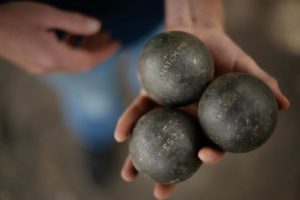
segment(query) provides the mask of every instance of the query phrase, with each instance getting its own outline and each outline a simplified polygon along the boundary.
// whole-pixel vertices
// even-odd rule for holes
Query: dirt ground
[[[214,166],[203,165],[196,175],[185,182],[178,184],[177,188],[170,199],[175,200],[187,199],[192,200],[206,199],[211,200],[222,200],[226,199],[235,200],[263,200],[267,199],[278,200],[300,200],[300,133],[300,48],[296,49],[300,34],[299,28],[293,28],[293,24],[299,24],[300,18],[294,18],[293,12],[300,13],[300,6],[297,0],[288,0],[283,2],[291,5],[292,10],[286,9],[282,11],[282,2],[278,1],[264,0],[243,1],[237,0],[227,0],[226,5],[226,27],[229,34],[241,47],[253,57],[262,68],[277,78],[283,91],[291,101],[291,106],[288,111],[280,112],[277,128],[272,138],[262,148],[246,154],[226,154],[225,158],[218,164]],[[64,126],[60,112],[58,99],[50,89],[36,78],[26,74],[7,62],[0,60],[0,200],[81,200],[85,199],[110,200],[142,200],[153,199],[152,192],[152,182],[139,177],[137,181],[129,184],[122,181],[119,175],[119,171],[127,153],[127,144],[116,145],[116,155],[109,182],[101,187],[94,184],[88,175],[83,154],[72,135]],[[291,27],[286,27],[285,20],[288,20]],[[298,37],[289,36],[298,33]],[[290,22],[294,19],[297,23]],[[297,32],[288,35],[292,31]],[[281,14],[285,19],[280,18]]]

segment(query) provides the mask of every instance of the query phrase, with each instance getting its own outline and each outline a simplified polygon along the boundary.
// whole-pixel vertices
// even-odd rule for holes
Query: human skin
[[[78,13],[65,11],[56,8],[45,4],[30,2],[14,2],[10,3],[5,3],[0,5],[0,25],[1,29],[0,34],[0,57],[8,60],[29,73],[37,75],[43,75],[56,72],[76,72],[89,70],[109,57],[120,48],[120,42],[111,39],[108,33],[101,32],[101,22],[95,19]],[[69,43],[69,39],[76,36],[82,36],[83,40],[80,46],[74,46]],[[59,41],[56,36],[55,30],[65,31],[66,35],[65,40]]]
[[[253,75],[259,78],[269,86],[277,100],[279,110],[287,110],[289,106],[289,100],[284,96],[279,87],[277,80],[259,67],[254,60],[237,45],[232,41],[224,31],[224,22],[222,0],[165,0],[166,22],[166,30],[170,30],[184,31],[193,34],[203,41],[210,51],[214,59],[215,65],[215,77],[230,72],[245,72]],[[150,99],[146,92],[142,90],[132,104],[127,108],[118,121],[115,132],[115,139],[119,142],[124,142],[129,138],[135,123],[142,115],[158,106],[155,102]],[[198,156],[205,164],[214,164],[218,163],[225,153],[211,147],[204,147],[199,150]],[[130,156],[128,156],[121,171],[121,175],[124,180],[129,182],[134,180],[138,174],[132,163]],[[168,198],[175,187],[175,184],[169,185],[163,185],[157,182],[154,187],[154,196],[158,199],[164,199]],[[195,115],[197,105],[194,104],[181,108]]]
[[[14,63],[19,67],[32,74],[39,75],[43,75],[56,72],[66,72],[66,73],[90,70],[94,66],[108,58],[119,49],[120,43],[110,38],[109,34],[100,31],[101,27],[101,23],[95,19],[76,13],[63,11],[50,6],[38,3],[26,2],[15,2],[0,5],[0,56]],[[228,72],[245,72],[256,76],[262,80],[270,87],[278,102],[279,109],[284,110],[289,107],[289,100],[283,95],[275,78],[271,76],[260,68],[250,56],[249,56],[232,41],[226,34],[223,27],[224,23],[222,3],[221,0],[165,0],[166,14],[166,30],[175,30],[188,32],[200,38],[206,45],[212,53],[216,67],[216,77]],[[116,141],[123,142],[127,140],[136,121],[145,113],[159,106],[149,98],[145,91],[141,91],[137,98],[127,109],[120,118],[117,125],[115,133]],[[205,147],[199,150],[199,159],[208,164],[215,164],[224,156],[224,152],[209,147]],[[128,156],[121,173],[125,181],[133,181],[138,174],[132,163]],[[154,195],[159,199],[166,199],[170,194],[176,185],[164,185],[157,183],[154,189]],[[69,39],[77,35],[84,36],[85,38],[80,47],[74,47],[69,44]],[[56,38],[54,30],[62,30],[66,32],[68,36],[66,40],[60,41]],[[195,115],[197,108],[196,103],[182,108]]]

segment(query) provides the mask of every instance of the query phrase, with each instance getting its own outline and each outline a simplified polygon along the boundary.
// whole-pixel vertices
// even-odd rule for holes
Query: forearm
[[[223,11],[222,0],[165,0],[165,10],[166,26],[167,30],[182,29],[191,29],[216,28],[223,29],[224,19],[223,15]]]

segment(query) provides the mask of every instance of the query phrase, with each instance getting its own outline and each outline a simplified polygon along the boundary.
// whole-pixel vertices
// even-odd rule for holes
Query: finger
[[[204,147],[198,152],[198,156],[204,163],[209,164],[214,164],[218,163],[225,154],[225,153],[226,152],[222,151],[209,147]]]
[[[174,190],[176,185],[175,184],[165,185],[158,183],[156,185],[155,183],[154,191],[154,195],[157,199],[162,200],[168,198],[171,194],[173,190]]]
[[[126,110],[121,116],[118,121],[117,124],[114,136],[117,142],[123,142],[127,140],[136,122],[142,115],[156,107],[158,105],[147,96],[145,94],[141,93],[134,101]]]
[[[95,35],[89,36],[90,37],[85,37],[81,44],[81,46],[82,48],[91,50],[96,49],[102,48],[102,47],[107,45],[108,44],[112,41],[113,41],[110,34],[107,32],[105,32],[101,31],[101,32]]]
[[[80,48],[75,48],[68,46],[65,44],[60,44],[59,51],[59,59],[60,57],[59,63],[60,71],[69,72],[84,71],[89,70],[106,59],[107,59],[111,56],[119,49],[120,45],[120,43],[116,41],[112,41],[106,46],[100,49],[89,51],[91,50],[87,50]]]
[[[110,57],[115,53],[118,51],[121,46],[121,43],[119,41],[115,40],[112,40],[110,41],[104,45],[98,47],[96,46],[90,46],[92,47],[85,49],[94,56],[96,61],[108,59]]]
[[[138,173],[138,172],[135,168],[133,164],[130,156],[128,156],[121,171],[121,176],[125,181],[130,182],[132,181],[137,177]]]
[[[276,79],[271,76],[267,74],[265,76],[261,77],[261,81],[262,80],[269,86],[276,98],[278,102],[279,109],[282,110],[287,110],[289,108],[290,104],[289,100],[285,96],[282,92],[280,88]]]
[[[33,75],[44,76],[42,75],[47,75],[52,72],[51,71],[51,70],[46,69],[41,67],[28,67],[27,70],[28,73]]]
[[[284,110],[288,109],[290,104],[289,101],[282,92],[280,88],[276,79],[271,76],[259,67],[252,58],[248,56],[244,53],[240,53],[235,64],[235,68],[239,71],[243,71],[251,74],[259,78],[267,84],[272,91],[278,102],[279,108],[279,109]]]
[[[59,9],[53,8],[51,8],[44,12],[43,19],[44,25],[51,29],[56,29],[79,35],[90,35],[94,34],[100,30],[101,24],[97,19],[90,17],[77,13],[68,11],[64,11]]]
[[[118,51],[121,46],[121,44],[120,42],[116,40],[112,40],[110,34],[106,32],[100,32],[99,34],[88,37],[85,38],[82,43],[80,47],[81,48],[87,51],[93,55],[95,56],[96,63],[97,62],[102,61],[109,58],[110,57],[115,53]]]
[[[64,42],[69,45],[73,47],[77,47],[81,46],[83,39],[83,37],[81,36],[69,34],[66,34],[64,38],[63,37],[63,42]]]

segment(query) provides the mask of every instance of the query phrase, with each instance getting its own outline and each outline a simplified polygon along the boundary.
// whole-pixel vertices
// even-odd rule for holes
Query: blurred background
[[[185,199],[194,200],[198,199],[221,200],[225,199],[238,200],[268,199],[279,200],[300,200],[300,120],[300,0],[295,0],[229,0],[224,1],[227,33],[247,52],[256,60],[259,65],[278,80],[282,89],[291,102],[291,106],[288,111],[280,112],[276,130],[272,138],[262,147],[252,152],[245,154],[227,154],[221,162],[214,166],[203,165],[194,177],[178,185],[170,199],[177,200]],[[115,144],[105,176],[105,181],[96,183],[89,173],[90,167],[86,161],[86,151],[83,151],[73,134],[64,126],[59,105],[59,99],[51,89],[35,77],[26,74],[6,61],[0,60],[0,200],[80,200],[84,199],[111,200],[121,199],[140,200],[154,199],[152,194],[153,182],[140,177],[134,182],[129,184],[122,181],[120,177],[120,170],[128,151],[127,144]],[[123,95],[127,103],[133,99],[134,95],[129,92]]]

